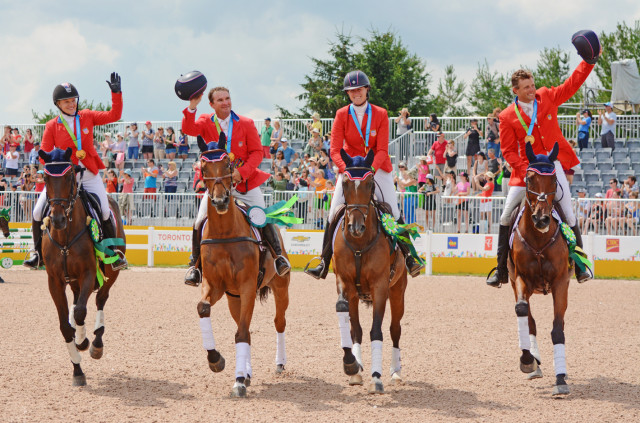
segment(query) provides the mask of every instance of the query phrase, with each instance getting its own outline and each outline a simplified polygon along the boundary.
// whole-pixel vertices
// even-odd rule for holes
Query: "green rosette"
[[[563,222],[560,225],[561,232],[567,243],[569,250],[569,258],[573,260],[575,264],[581,272],[587,271],[593,276],[593,264],[591,263],[583,249],[577,246],[577,241],[574,233],[567,223]]]
[[[419,256],[412,242],[412,240],[420,236],[418,230],[422,228],[417,223],[407,224],[399,224],[391,214],[385,213],[380,215],[380,221],[384,231],[392,238],[392,251],[395,250],[396,242],[401,242],[405,244],[409,247],[410,254],[420,263],[423,264],[423,260]]]
[[[0,218],[5,219],[8,223],[10,220],[10,212],[11,208],[9,207],[7,208],[2,208],[0,211]]]
[[[91,238],[94,243],[95,244],[99,242],[100,236],[100,231],[98,223],[95,219],[91,219],[90,223],[89,224],[89,233]]]
[[[291,209],[298,199],[299,198],[295,195],[287,201],[283,200],[267,208],[263,208],[256,206],[250,208],[247,212],[247,217],[250,224],[256,227],[261,228],[269,224],[278,224],[278,225],[290,227],[295,224],[303,223],[303,218],[296,218]]]

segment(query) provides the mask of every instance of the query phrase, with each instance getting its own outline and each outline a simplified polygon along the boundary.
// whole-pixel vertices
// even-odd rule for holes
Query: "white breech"
[[[285,337],[285,333],[283,332],[281,333],[277,333],[277,342],[276,357],[275,359],[276,365],[286,365],[286,356]]]
[[[391,209],[393,217],[397,220],[400,216],[400,211],[398,207],[396,192],[392,174],[378,169],[373,177],[376,183],[375,191],[375,195],[378,201],[388,203]],[[338,207],[345,203],[343,192],[342,183],[343,174],[341,173],[338,177],[336,182],[335,189],[330,208],[329,215],[329,221],[332,221]]]
[[[109,219],[110,215],[110,211],[107,193],[106,192],[105,186],[100,176],[93,173],[86,169],[85,169],[82,180],[80,181],[85,190],[89,192],[97,195],[99,200],[102,211],[102,221]],[[47,200],[46,186],[38,198],[33,210],[33,219],[37,221],[42,221],[43,217],[43,213]],[[79,178],[79,173],[76,177]]]
[[[263,194],[259,187],[257,187],[245,193],[240,193],[234,189],[232,189],[231,194],[236,198],[240,200],[250,207],[257,206],[264,208],[266,207]],[[209,201],[208,190],[207,190],[201,201],[195,223],[194,227],[198,228],[207,216],[207,206]]]
[[[526,187],[516,186],[511,186],[505,200],[504,208],[500,218],[500,224],[507,227],[510,223],[511,214],[516,207],[519,206],[525,195],[526,191]]]
[[[340,333],[341,339],[341,348],[352,348],[353,344],[350,331],[350,318],[348,312],[337,312]]]

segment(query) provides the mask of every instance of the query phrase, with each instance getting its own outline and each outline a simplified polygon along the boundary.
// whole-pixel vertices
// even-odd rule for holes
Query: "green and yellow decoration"
[[[561,232],[567,243],[569,250],[569,258],[573,260],[575,264],[581,272],[588,271],[593,278],[593,264],[588,260],[587,255],[581,247],[577,246],[576,237],[573,231],[566,222],[562,222],[560,225]]]
[[[96,258],[96,262],[97,266],[96,275],[100,287],[103,287],[104,281],[109,279],[101,271],[99,262],[103,262],[105,265],[114,263],[119,258],[118,254],[111,249],[111,247],[125,245],[124,239],[118,238],[107,238],[100,241],[100,230],[97,220],[87,216],[87,224],[90,236],[94,244],[94,250]]]
[[[284,226],[290,227],[294,224],[298,224],[303,223],[303,219],[295,217],[291,209],[298,199],[297,195],[295,195],[287,201],[283,200],[267,208],[263,208],[256,206],[249,208],[247,212],[247,217],[250,224],[256,227],[261,228],[269,224],[278,224]]]
[[[397,222],[391,214],[385,213],[380,214],[380,221],[385,232],[388,234],[392,241],[392,253],[395,249],[397,242],[402,242],[408,246],[411,254],[420,264],[424,264],[424,260],[419,256],[413,244],[412,240],[417,238],[420,236],[419,231],[424,229],[417,223],[405,224],[401,224]]]

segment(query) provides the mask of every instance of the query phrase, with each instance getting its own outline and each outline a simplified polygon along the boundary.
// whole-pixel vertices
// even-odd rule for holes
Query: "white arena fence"
[[[397,201],[407,223],[416,223],[436,233],[497,233],[505,197],[456,197],[436,196],[431,205],[422,193],[397,193]],[[132,193],[131,198],[131,210],[120,210],[126,225],[130,225],[159,227],[164,226],[191,227],[195,219],[202,196],[192,193],[168,194]],[[640,232],[640,200],[586,198],[573,200],[574,211],[583,233],[592,232],[603,235],[637,236]],[[298,191],[275,191],[264,194],[266,206],[269,206],[279,201],[290,199],[294,195],[298,195],[298,201],[292,210],[296,216],[304,220],[302,224],[293,225],[295,229],[323,229],[328,216],[330,197],[321,193]],[[0,207],[11,207],[11,222],[30,223],[32,210],[39,193],[31,192],[10,192],[0,194]],[[111,194],[117,202],[123,194]]]

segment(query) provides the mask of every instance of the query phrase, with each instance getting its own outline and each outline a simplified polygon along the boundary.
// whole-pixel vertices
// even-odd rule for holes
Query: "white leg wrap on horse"
[[[76,324],[74,316],[74,313],[75,305],[71,305],[70,309],[69,310],[69,323],[74,329],[76,328]]]
[[[276,365],[285,365],[286,363],[286,355],[285,338],[285,334],[284,332],[282,333],[277,333],[277,338],[276,361]]]
[[[249,354],[247,355],[246,364],[246,373],[247,377],[252,377],[252,366],[251,361],[250,344],[249,346]]]
[[[378,340],[373,340],[375,341],[371,341],[371,355],[372,359],[371,364],[371,374],[378,372],[382,376],[382,350],[383,342]]]
[[[77,325],[75,333],[75,343],[79,345],[86,339],[86,326],[84,325]]]
[[[540,362],[541,362],[541,358],[538,346],[537,339],[535,335],[529,335],[531,347],[530,348],[530,353]]]
[[[236,365],[235,376],[236,378],[241,377],[246,377],[247,375],[246,367],[247,361],[250,355],[250,344],[242,342],[240,343],[236,343]]]
[[[554,361],[555,373],[556,375],[563,374],[567,374],[565,348],[565,344],[554,344]]]
[[[401,352],[399,348],[392,348],[392,357],[390,369],[390,374],[393,375],[393,373],[399,372],[401,369]]]
[[[74,341],[70,341],[72,342],[66,343],[70,357],[71,361],[75,364],[79,364],[81,361],[81,356],[75,345]]]
[[[215,349],[215,343],[211,321],[210,316],[205,318],[200,318],[199,322],[201,333],[202,338],[203,346],[205,350],[211,350]]]
[[[351,337],[350,328],[350,318],[348,312],[337,312],[339,322],[339,326],[341,339],[341,348],[352,348],[353,344]]]
[[[352,353],[355,357],[358,363],[362,366],[362,353],[361,344],[357,343],[354,343],[352,349]]]
[[[530,350],[531,346],[529,335],[528,316],[517,316],[518,324],[519,346],[520,350]]]
[[[104,327],[104,311],[102,310],[98,310],[96,314],[95,322],[95,326],[94,330],[98,330],[99,328]]]

